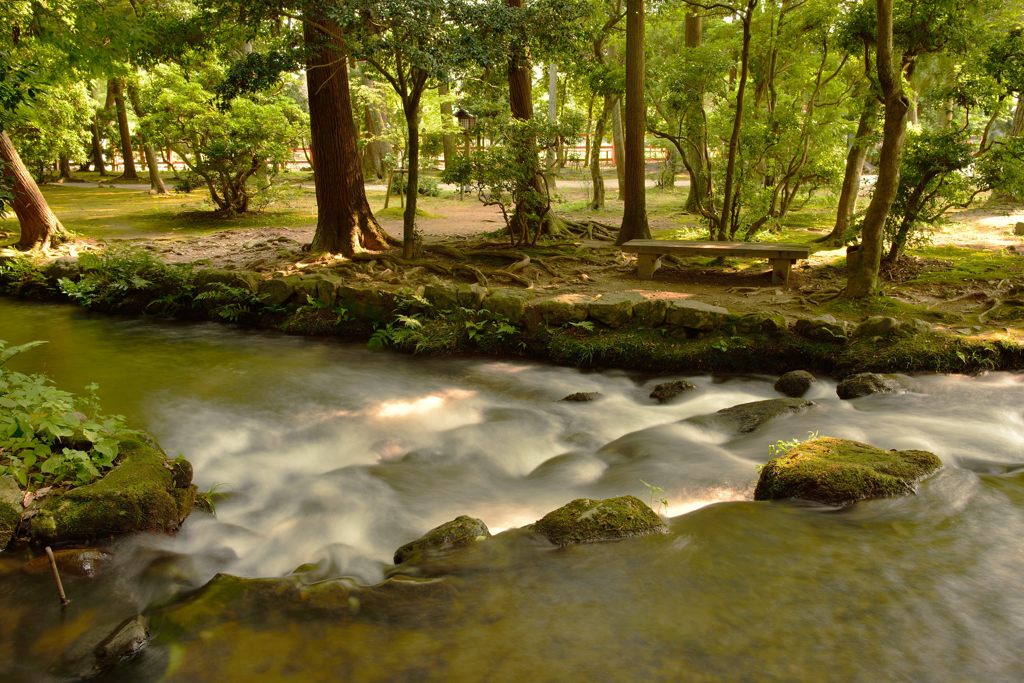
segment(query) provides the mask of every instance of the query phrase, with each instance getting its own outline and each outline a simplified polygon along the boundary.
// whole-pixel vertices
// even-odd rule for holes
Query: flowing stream
[[[776,397],[770,377],[689,377],[699,388],[664,406],[647,397],[655,383],[677,378],[612,371],[588,373],[534,363],[477,358],[433,359],[372,352],[356,346],[225,328],[94,316],[69,307],[0,300],[0,339],[50,342],[10,362],[14,370],[46,372],[68,391],[98,381],[104,408],[153,433],[170,454],[183,453],[194,463],[197,485],[223,493],[215,517],[194,513],[176,537],[143,535],[119,540],[96,577],[65,576],[72,604],[61,613],[45,565],[27,551],[0,554],[0,681],[61,680],[121,620],[160,603],[172,603],[222,572],[247,577],[281,577],[308,563],[312,580],[346,577],[364,586],[385,580],[395,548],[461,513],[481,518],[494,533],[526,525],[573,498],[634,494],[670,516],[668,535],[557,550],[530,533],[510,531],[453,560],[445,598],[409,602],[385,618],[369,610],[346,625],[300,604],[284,613],[251,606],[223,615],[222,626],[204,635],[161,633],[144,653],[107,677],[113,680],[381,680],[493,681],[910,680],[919,681],[1024,680],[1024,375],[917,376],[912,393],[838,401],[833,381],[819,379],[808,397],[818,405],[743,435],[679,422],[740,403]],[[754,503],[751,491],[770,444],[812,433],[863,440],[883,448],[919,448],[938,453],[946,466],[912,497],[868,502],[841,510],[788,503]],[[599,391],[604,398],[585,404],[558,400],[577,391]]]

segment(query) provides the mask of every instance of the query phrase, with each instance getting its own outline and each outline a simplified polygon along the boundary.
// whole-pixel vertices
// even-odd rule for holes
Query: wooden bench
[[[660,267],[662,258],[667,255],[721,257],[740,257],[767,258],[772,266],[772,284],[787,286],[792,265],[799,259],[808,259],[810,252],[809,247],[797,244],[663,240],[631,240],[620,247],[623,252],[638,254],[638,277],[643,280],[653,279],[654,272]]]

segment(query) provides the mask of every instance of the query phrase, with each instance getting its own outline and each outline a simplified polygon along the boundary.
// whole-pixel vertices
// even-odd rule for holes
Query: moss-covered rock
[[[522,320],[527,330],[531,332],[535,332],[543,327],[558,327],[573,322],[580,322],[587,319],[590,298],[580,294],[564,294],[553,297],[533,299],[526,304]]]
[[[101,479],[91,484],[47,496],[34,508],[28,531],[31,540],[43,543],[82,541],[141,531],[175,532],[190,512],[194,503],[196,491],[180,461],[170,461],[158,447],[139,441],[126,441],[121,444],[121,462]]]
[[[810,388],[815,381],[815,377],[809,372],[802,370],[798,370],[785,373],[777,379],[774,385],[775,390],[787,396],[797,398],[802,397]]]
[[[729,317],[729,312],[725,308],[687,299],[675,299],[668,304],[665,321],[667,325],[677,326],[699,331],[709,331],[721,327]]]
[[[599,392],[575,392],[562,398],[561,401],[566,402],[591,402],[599,400],[604,396]]]
[[[840,399],[848,400],[875,394],[899,393],[904,387],[895,376],[872,373],[858,373],[843,380],[837,387],[837,394]]]
[[[231,287],[243,289],[254,293],[258,290],[261,280],[259,274],[251,271],[220,269],[204,269],[195,273],[193,281],[198,291],[203,292],[212,289],[217,285],[225,285]]]
[[[22,509],[21,502],[23,496],[15,480],[7,476],[0,476],[0,550],[4,549],[13,537],[20,522]]]
[[[685,380],[677,380],[663,383],[661,383],[655,386],[650,394],[650,398],[654,399],[663,404],[671,401],[682,394],[696,389],[696,385]]]
[[[865,499],[912,494],[918,481],[941,468],[941,460],[930,452],[915,450],[887,451],[859,442],[828,437],[821,437],[800,444],[781,457],[769,461],[762,469],[755,491],[755,500],[798,499],[833,505],[842,505]]]
[[[685,422],[708,426],[715,426],[724,425],[731,428],[740,433],[751,433],[771,420],[783,415],[799,413],[815,405],[812,401],[796,398],[780,398],[752,402],[741,404],[717,411],[716,413],[688,418]]]
[[[600,295],[588,304],[588,314],[590,318],[609,327],[620,327],[629,323],[633,316],[634,305],[646,303],[646,298],[641,294],[633,292],[609,292]]]
[[[645,504],[633,495],[600,500],[584,498],[577,499],[549,513],[535,523],[533,529],[558,546],[604,541],[666,532],[667,528],[658,516]]]
[[[835,317],[830,315],[823,315],[810,318],[802,318],[797,320],[794,325],[794,331],[798,334],[813,341],[829,343],[845,343],[848,339],[846,325],[837,321]]]
[[[486,310],[512,321],[519,321],[524,317],[527,304],[534,294],[512,290],[500,289],[491,292],[483,301],[481,307]]]
[[[402,564],[408,562],[415,562],[430,554],[467,546],[478,541],[491,536],[487,527],[481,520],[463,515],[432,529],[421,537],[400,547],[395,553],[394,558],[395,564]]]

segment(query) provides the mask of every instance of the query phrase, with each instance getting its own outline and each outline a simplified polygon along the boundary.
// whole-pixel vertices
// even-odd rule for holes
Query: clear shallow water
[[[52,342],[11,363],[17,370],[49,372],[65,389],[99,381],[105,406],[154,433],[170,453],[183,452],[195,464],[197,485],[228,492],[215,518],[195,514],[175,538],[139,536],[117,542],[112,566],[95,579],[68,578],[73,603],[61,621],[45,572],[24,570],[24,555],[0,558],[0,671],[28,680],[58,675],[125,617],[204,584],[218,571],[251,577],[282,577],[301,564],[316,563],[313,578],[350,577],[362,585],[383,580],[396,547],[460,513],[481,517],[494,532],[524,525],[573,498],[631,494],[651,499],[642,479],[666,490],[670,535],[557,551],[517,531],[450,561],[445,600],[417,600],[386,619],[365,611],[348,620],[300,610],[286,617],[257,604],[204,626],[204,638],[160,635],[151,650],[121,674],[123,680],[333,680],[344,671],[350,680],[880,680],[1014,680],[1024,676],[1019,649],[1024,637],[1024,592],[1018,590],[1024,531],[1024,376],[917,377],[915,393],[839,402],[830,381],[819,380],[810,396],[818,406],[745,435],[698,428],[679,421],[747,401],[776,397],[769,378],[690,378],[699,388],[672,405],[660,406],[647,397],[653,384],[672,378],[618,372],[596,373],[492,359],[426,359],[368,352],[362,348],[202,325],[179,325],[89,316],[74,309],[0,301],[0,337],[14,343],[43,338]],[[757,466],[768,458],[767,444],[813,432],[862,440],[887,448],[923,448],[937,453],[948,466],[914,497],[861,504],[847,511],[749,502]],[[600,391],[605,398],[595,403],[562,403],[557,400],[576,391]]]

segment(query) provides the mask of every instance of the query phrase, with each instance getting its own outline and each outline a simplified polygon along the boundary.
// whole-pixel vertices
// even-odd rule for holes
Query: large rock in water
[[[866,499],[912,494],[918,481],[941,468],[941,460],[930,452],[915,450],[887,451],[859,442],[828,437],[821,437],[799,444],[781,457],[770,460],[762,469],[754,494],[755,500],[800,499],[831,505],[842,505]]]
[[[394,558],[395,564],[402,564],[410,561],[414,562],[429,554],[467,546],[479,540],[490,537],[490,533],[483,521],[463,515],[432,529],[421,537],[400,547],[395,553]]]
[[[191,466],[182,461],[169,460],[158,446],[140,441],[123,441],[121,445],[121,462],[100,480],[56,495],[52,494],[41,501],[29,523],[29,536],[34,542],[46,543],[85,541],[141,531],[175,532],[193,508],[197,488],[191,484]]]
[[[815,381],[815,377],[809,372],[802,370],[798,370],[788,372],[780,376],[774,385],[775,390],[790,397],[798,398],[803,396],[810,388]]]
[[[749,433],[754,431],[771,420],[782,415],[799,413],[815,405],[812,401],[796,398],[780,398],[752,402],[741,404],[720,410],[716,413],[689,418],[683,422],[698,424],[704,426],[714,426],[724,424],[734,429],[740,433]]]
[[[654,387],[649,397],[655,399],[660,403],[666,403],[671,401],[683,393],[696,389],[696,385],[685,380],[678,380],[659,384]]]
[[[871,373],[859,373],[844,379],[837,387],[837,394],[840,399],[848,400],[874,394],[897,393],[904,388],[894,376]]]
[[[599,500],[579,498],[551,512],[535,523],[534,529],[554,544],[561,546],[611,540],[667,532],[667,527],[653,511],[635,496],[626,496]]]

